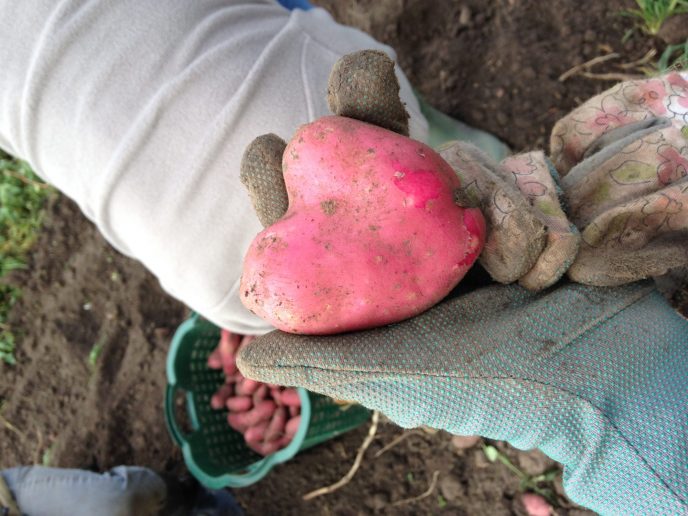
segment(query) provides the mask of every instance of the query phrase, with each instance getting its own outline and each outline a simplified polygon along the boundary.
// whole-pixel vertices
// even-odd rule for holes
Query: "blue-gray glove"
[[[455,297],[412,319],[387,327],[341,335],[310,337],[274,332],[257,339],[240,354],[238,365],[245,375],[265,382],[300,386],[341,399],[354,400],[382,412],[405,428],[425,425],[461,435],[478,435],[506,441],[521,449],[537,448],[564,465],[564,488],[572,500],[601,513],[675,514],[688,512],[688,322],[679,316],[650,283],[637,283],[611,289],[569,284],[536,295],[516,286],[491,286]]]

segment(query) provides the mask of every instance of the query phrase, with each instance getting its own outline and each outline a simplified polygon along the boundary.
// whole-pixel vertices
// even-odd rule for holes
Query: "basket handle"
[[[165,395],[164,405],[165,417],[168,429],[170,434],[176,442],[178,446],[182,446],[185,441],[182,430],[181,430],[175,417],[175,411],[174,402],[177,389],[176,385],[170,385],[168,384]]]

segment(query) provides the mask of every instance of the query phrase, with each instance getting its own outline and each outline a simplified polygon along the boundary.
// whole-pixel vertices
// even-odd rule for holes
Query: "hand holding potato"
[[[599,512],[675,513],[685,512],[688,495],[688,387],[688,323],[674,311],[648,281],[607,288],[565,282],[538,294],[513,285],[494,285],[451,298],[414,317],[390,326],[338,335],[308,336],[275,331],[259,338],[241,350],[236,362],[243,373],[256,380],[296,385],[340,399],[354,400],[385,414],[405,428],[425,425],[462,435],[479,435],[507,441],[519,448],[538,448],[564,465],[564,487],[572,500]],[[470,146],[455,143],[440,150],[462,180],[456,199],[461,206],[480,207],[487,220],[487,239],[480,261],[497,281],[517,281],[535,291],[556,282],[572,263],[574,279],[591,283],[629,283],[686,262],[685,171],[682,164],[687,150],[675,131],[671,143],[664,132],[668,126],[644,111],[639,125],[618,124],[621,129],[586,133],[575,125],[600,122],[590,112],[625,120],[619,112],[601,112],[594,102],[559,125],[553,137],[565,143],[553,146],[555,164],[574,167],[561,181],[542,153],[519,155],[496,165]],[[680,80],[668,82],[677,94],[663,97],[664,107],[687,105],[688,93]],[[561,187],[572,208],[572,218],[583,232],[583,249],[578,253],[579,237],[558,200]],[[653,142],[657,161],[645,161],[645,155],[633,153]],[[685,138],[685,110],[671,119]],[[634,170],[633,159],[642,157],[644,165]],[[653,103],[653,94],[634,98]],[[612,162],[624,166],[617,174]]]

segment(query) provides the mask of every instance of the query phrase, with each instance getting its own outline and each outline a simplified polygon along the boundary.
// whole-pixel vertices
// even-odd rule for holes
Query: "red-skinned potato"
[[[233,412],[242,412],[247,411],[252,408],[253,402],[251,398],[247,396],[237,396],[230,398],[226,401],[226,405],[227,409]]]
[[[285,436],[287,436],[292,439],[297,432],[301,422],[301,416],[300,415],[293,417],[286,423],[285,430]]]
[[[299,394],[297,390],[293,388],[286,388],[280,395],[280,403],[284,405],[295,407],[301,407],[301,400]]]
[[[224,384],[211,398],[210,402],[212,409],[220,409],[224,406],[226,401],[232,393],[232,385]]]
[[[280,437],[284,434],[287,417],[287,411],[285,407],[278,407],[275,411],[270,421],[265,434],[265,441],[271,441]]]
[[[247,443],[254,444],[258,443],[264,440],[265,434],[268,427],[268,423],[267,421],[259,423],[247,429],[244,435],[245,440]]]
[[[237,382],[236,390],[237,394],[242,395],[253,395],[260,386],[260,382],[246,378],[243,378]]]
[[[227,417],[228,421],[230,427],[239,432],[244,433],[248,429],[248,425],[244,421],[244,413],[229,413]]]
[[[276,404],[271,400],[262,400],[251,409],[247,412],[238,414],[244,417],[243,420],[249,427],[270,419],[276,408]]]
[[[478,208],[462,208],[455,203],[455,192],[462,185],[454,170],[434,151],[424,144],[383,128],[345,117],[329,116],[300,127],[284,152],[282,165],[289,202],[287,213],[254,239],[245,258],[240,293],[245,306],[280,330],[305,334],[329,334],[380,326],[402,320],[424,311],[440,301],[463,277],[482,250],[485,234],[485,221]]]

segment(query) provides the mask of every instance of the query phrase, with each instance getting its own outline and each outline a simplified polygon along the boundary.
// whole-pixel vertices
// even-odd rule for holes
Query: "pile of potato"
[[[236,356],[240,348],[255,338],[236,334],[222,329],[219,345],[208,358],[208,366],[213,369],[222,369],[225,376],[225,382],[212,397],[210,402],[213,409],[219,410],[225,408],[229,411],[227,418],[230,427],[243,434],[247,446],[261,455],[269,455],[288,445],[296,434],[301,422],[301,401],[297,389],[258,382],[244,377],[239,371],[236,365]]]

